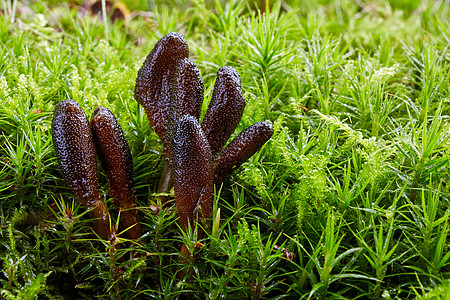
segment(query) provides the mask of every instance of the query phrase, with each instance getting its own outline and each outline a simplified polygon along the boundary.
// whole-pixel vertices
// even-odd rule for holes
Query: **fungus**
[[[187,44],[183,36],[177,33],[169,33],[157,42],[153,49],[147,57],[143,65],[138,72],[135,88],[135,99],[143,106],[149,120],[150,124],[155,130],[159,137],[163,140],[166,130],[169,116],[169,111],[172,98],[172,89],[175,78],[177,67],[181,60],[188,57],[189,52]]]
[[[180,216],[179,221],[184,231],[189,226],[193,227],[198,218],[200,222],[209,216],[214,184],[218,185],[236,168],[261,148],[273,134],[273,126],[267,122],[259,122],[249,127],[239,135],[222,151],[223,148],[241,120],[245,106],[245,100],[242,92],[240,74],[232,67],[224,66],[218,70],[211,101],[201,125],[198,121],[203,98],[203,85],[196,64],[187,58],[189,53],[187,44],[183,37],[177,33],[169,33],[158,42],[148,56],[136,78],[135,99],[145,108],[150,124],[164,143],[165,164],[157,192],[166,193],[174,186],[176,205]],[[185,244],[180,252],[186,254]]]
[[[109,185],[109,192],[111,197],[115,199],[121,210],[122,221],[123,227],[127,229],[126,234],[129,239],[138,239],[142,234],[141,226],[138,219],[135,201],[134,181],[133,172],[133,162],[130,150],[121,127],[112,113],[109,109],[100,106],[94,111],[94,115],[91,120],[91,126],[95,145],[99,159],[106,173]]]
[[[179,214],[181,227],[185,230],[189,223],[193,228],[197,219],[202,223],[209,215],[212,199],[213,184],[219,185],[225,177],[261,148],[273,134],[273,126],[268,122],[258,122],[249,127],[240,134],[222,151],[223,147],[237,126],[242,116],[245,105],[245,101],[241,89],[239,73],[231,67],[222,67],[218,72],[211,102],[201,126],[195,117],[185,115],[178,119],[172,141],[175,200]],[[180,253],[187,255],[187,249],[184,244]],[[199,231],[198,238],[200,238],[203,232]]]
[[[70,100],[64,100],[56,105],[52,122],[52,136],[54,148],[63,178],[79,202],[89,210],[91,215],[94,219],[95,232],[104,240],[109,240],[111,236],[109,221],[109,214],[99,187],[95,149],[92,133],[88,120],[84,112],[77,102]]]
[[[254,154],[268,141],[273,134],[273,127],[271,123],[267,122],[257,122],[244,130],[231,142],[227,145],[216,160],[214,168],[215,178],[215,184],[219,185],[225,177],[229,176],[233,171]]]
[[[173,184],[173,172],[170,160],[171,158],[171,145],[172,139],[170,133],[166,138],[166,131],[171,129],[169,126],[169,118],[171,121],[172,130],[178,116],[185,114],[190,114],[198,118],[200,114],[201,104],[203,100],[203,83],[200,77],[197,67],[193,61],[188,59],[189,51],[188,46],[183,36],[177,33],[169,33],[157,42],[153,49],[147,57],[137,76],[135,90],[135,99],[143,106],[149,120],[150,124],[163,142],[166,159],[165,160],[162,174],[157,191],[157,193],[165,193],[169,192]],[[162,202],[166,201],[168,197],[160,197]]]
[[[177,68],[177,72],[173,87],[171,107],[170,108],[168,126],[165,138],[165,153],[168,158],[172,158],[171,148],[173,131],[178,119],[184,115],[190,115],[199,120],[203,100],[204,90],[203,82],[200,76],[198,68],[192,60],[186,58],[181,60]]]
[[[223,147],[240,122],[245,106],[245,100],[242,94],[241,84],[241,80],[238,72],[233,67],[224,66],[218,70],[213,92],[212,98],[202,123],[202,127],[209,142],[213,156],[217,155]]]
[[[213,164],[211,152],[208,142],[198,121],[193,116],[185,115],[179,119],[176,125],[173,136],[173,158],[174,180],[174,187],[176,204],[179,215],[179,221],[181,226],[185,231],[189,223],[191,227],[195,224],[197,217],[200,221],[207,218],[209,214],[213,190]]]

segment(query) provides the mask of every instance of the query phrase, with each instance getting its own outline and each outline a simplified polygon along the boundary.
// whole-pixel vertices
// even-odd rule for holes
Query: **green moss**
[[[448,54],[450,8],[442,1],[194,1],[117,1],[132,11],[127,19],[104,24],[98,17],[83,13],[82,1],[5,1],[0,7],[0,266],[0,293],[5,299],[123,298],[175,298],[184,295],[208,299],[277,298],[356,298],[439,299],[447,290],[450,271],[449,248],[449,139],[450,59]],[[255,121],[270,120],[276,131],[269,142],[223,183],[215,201],[214,212],[221,211],[213,237],[205,233],[195,259],[184,265],[178,253],[183,241],[191,237],[180,234],[175,206],[155,214],[152,205],[162,167],[161,159],[162,145],[134,97],[134,85],[138,70],[157,40],[172,30],[184,34],[205,85],[204,115],[219,66],[230,65],[240,71],[247,108],[234,136]],[[78,101],[89,117],[97,105],[107,106],[116,116],[125,133],[133,155],[136,193],[144,236],[132,245],[119,230],[116,249],[95,237],[87,211],[75,202],[59,171],[51,140],[50,124],[55,103],[69,98]],[[116,224],[120,214],[108,198],[112,224]],[[101,188],[108,197],[106,176],[100,171]],[[179,269],[190,275],[191,280],[178,280]],[[209,218],[206,233],[211,229]]]

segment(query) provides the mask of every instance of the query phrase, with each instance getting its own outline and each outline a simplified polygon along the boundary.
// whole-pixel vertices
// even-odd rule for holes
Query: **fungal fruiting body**
[[[240,74],[234,68],[226,66],[218,70],[213,92],[212,98],[202,123],[202,128],[210,145],[213,156],[215,156],[220,152],[227,141],[236,128],[240,121],[245,107],[245,100],[242,94]]]
[[[135,88],[135,99],[143,106],[149,120],[150,124],[161,139],[163,139],[166,131],[172,97],[172,89],[177,71],[177,67],[181,60],[188,57],[189,53],[188,46],[183,36],[177,33],[169,33],[157,42],[153,49],[147,57],[143,65],[138,72]]]
[[[138,219],[135,201],[133,169],[133,161],[129,147],[124,135],[122,129],[111,111],[104,107],[97,107],[91,120],[91,126],[98,157],[106,173],[109,185],[110,196],[115,199],[121,210],[121,223],[126,230],[126,234],[129,239],[138,239],[142,234],[141,226]]]
[[[214,168],[215,178],[215,184],[217,185],[221,183],[224,178],[230,175],[233,171],[254,154],[270,139],[274,132],[272,124],[268,122],[257,122],[244,130],[231,142],[227,145],[216,160]]]
[[[137,76],[135,91],[135,99],[144,107],[150,123],[164,144],[165,162],[157,193],[168,193],[173,184],[180,225],[185,231],[189,225],[192,228],[197,220],[201,222],[209,216],[214,184],[218,184],[236,168],[263,146],[273,133],[272,125],[267,122],[259,122],[246,129],[224,149],[223,148],[241,120],[245,106],[245,99],[242,93],[240,74],[233,67],[225,66],[218,70],[211,100],[201,126],[198,121],[203,100],[204,87],[197,67],[193,61],[188,59],[189,49],[185,40],[179,33],[170,33],[161,39],[147,57]]]
[[[189,115],[185,115],[178,120],[173,135],[173,158],[174,180],[174,188],[176,204],[179,216],[179,222],[184,231],[189,226],[193,228],[198,219],[199,223],[209,215],[213,191],[213,164],[211,151],[207,140],[200,125],[195,117]],[[200,230],[199,238],[202,232]]]
[[[198,71],[192,61],[187,60],[189,53],[188,45],[183,36],[178,33],[173,32],[168,34],[158,41],[146,59],[143,65],[138,72],[135,88],[135,99],[143,106],[149,120],[150,124],[163,142],[166,157],[162,174],[157,191],[157,193],[168,193],[173,185],[173,172],[170,160],[171,158],[171,137],[165,137],[168,128],[169,116],[175,114],[171,111],[179,109],[172,104],[174,96],[173,91],[175,82],[179,88],[177,89],[193,95],[198,93],[198,88],[200,85],[194,77],[188,77],[194,71],[199,79]],[[162,203],[167,202],[167,197],[159,197]],[[187,76],[185,82],[181,81],[185,73]],[[203,85],[201,82],[201,94],[203,94]],[[186,83],[193,84],[195,86],[186,85]],[[186,102],[188,107],[192,104]],[[191,67],[194,65],[195,69]]]
[[[95,148],[91,129],[87,118],[84,112],[77,102],[70,100],[64,100],[56,105],[52,122],[52,135],[54,148],[63,178],[75,196],[81,204],[90,210],[90,214],[94,219],[95,230],[102,239],[109,240],[110,238],[109,213],[104,203],[104,199],[99,188]]]
[[[167,130],[164,143],[166,156],[170,158],[172,157],[171,148],[173,131],[178,119],[184,115],[190,115],[199,120],[201,108],[203,102],[204,88],[203,82],[200,76],[198,68],[192,60],[186,58],[181,60],[177,67],[177,71],[172,92],[172,100],[169,115],[168,127]]]

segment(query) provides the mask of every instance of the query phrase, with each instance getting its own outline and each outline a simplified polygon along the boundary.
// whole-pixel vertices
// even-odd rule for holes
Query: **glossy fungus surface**
[[[95,149],[90,125],[84,112],[77,102],[70,100],[65,100],[56,105],[52,122],[52,132],[53,144],[62,175],[67,184],[70,188],[77,199],[88,209],[92,209],[91,214],[96,219],[94,222],[98,234],[104,239],[109,239],[109,219],[108,212],[104,204],[103,197],[99,189]]]
[[[95,111],[91,123],[94,140],[98,156],[105,171],[108,179],[110,196],[116,200],[118,205],[122,210],[121,217],[124,228],[130,228],[126,233],[128,238],[135,239],[139,238],[142,234],[140,225],[138,220],[135,201],[133,170],[133,163],[131,153],[121,127],[112,113],[106,107],[98,107]]]
[[[200,116],[204,93],[204,86],[197,66],[191,59],[186,58],[181,60],[177,68],[177,72],[173,88],[173,97],[170,110],[169,121],[167,132],[164,141],[165,152],[167,157],[171,158],[171,147],[173,131],[176,123],[179,118],[184,115],[190,115],[194,117],[198,120]]]
[[[216,184],[220,183],[223,179],[229,175],[244,162],[254,154],[270,139],[274,132],[272,124],[268,122],[257,122],[244,130],[223,150],[217,159],[215,165],[215,182]]]
[[[192,227],[195,224],[197,215],[200,221],[209,215],[212,198],[213,186],[213,168],[212,157],[208,142],[197,119],[189,115],[185,115],[178,120],[173,137],[173,158],[174,180],[174,189],[177,209],[180,217],[179,222],[183,229],[187,227],[189,222]]]
[[[183,36],[177,33],[169,33],[157,42],[153,49],[147,57],[143,65],[138,72],[135,88],[135,98],[144,108],[151,125],[162,140],[166,131],[169,114],[173,85],[178,65],[182,59],[187,58],[189,54],[188,46]]]
[[[95,144],[98,156],[107,175],[110,188],[110,196],[120,199],[123,198],[129,198],[128,194],[133,193],[134,178],[133,177],[133,163],[130,150],[121,128],[113,114],[106,107],[98,107],[95,111],[91,121],[91,125]]]
[[[52,135],[55,152],[58,160],[61,172],[67,184],[75,195],[79,199],[94,197],[99,194],[95,150],[93,139],[88,120],[84,112],[76,101],[66,100],[57,104],[54,113],[52,125]]]
[[[204,86],[197,66],[193,60],[185,58],[178,65],[176,78],[173,92],[174,96],[174,110],[177,116],[185,115],[186,114],[194,116],[198,120],[200,116],[204,93]]]
[[[212,98],[202,123],[202,127],[206,137],[210,145],[213,156],[217,155],[221,150],[229,138],[236,128],[240,121],[245,107],[245,100],[242,94],[240,74],[234,68],[225,66],[218,70],[213,92]]]

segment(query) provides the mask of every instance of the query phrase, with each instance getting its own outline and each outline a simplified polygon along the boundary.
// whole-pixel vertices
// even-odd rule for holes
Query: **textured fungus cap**
[[[177,72],[173,92],[173,109],[177,116],[181,116],[186,114],[194,116],[198,120],[200,116],[202,103],[203,103],[204,87],[198,68],[194,61],[185,57],[180,62],[177,68]]]
[[[87,118],[84,112],[78,103],[72,100],[64,100],[56,105],[52,122],[52,134],[53,144],[60,168],[62,174],[67,184],[78,199],[86,203],[87,198],[91,199],[100,197],[98,186],[97,164],[93,139],[89,123]]]
[[[177,66],[181,60],[188,57],[189,51],[186,41],[183,36],[178,33],[173,32],[168,34],[158,41],[146,59],[137,76],[135,88],[135,98],[144,108],[151,125],[162,140],[165,134],[168,120],[173,85],[176,73]]]
[[[127,229],[125,233],[129,239],[136,239],[140,237],[142,233],[137,214],[135,200],[133,170],[133,163],[131,153],[121,127],[110,110],[104,107],[98,107],[95,111],[91,122],[91,126],[98,156],[106,173],[109,184],[109,188],[110,196],[115,199],[121,210],[121,221],[122,227]]]
[[[184,230],[189,222],[192,227],[195,221],[195,217],[200,213],[200,217],[208,217],[212,200],[213,182],[213,168],[212,157],[210,149],[201,127],[197,120],[193,116],[185,115],[178,120],[173,137],[173,158],[174,180],[174,188],[176,203],[180,218],[180,224]]]
[[[216,160],[215,169],[215,182],[216,184],[220,183],[223,179],[229,175],[238,167],[255,153],[260,150],[263,145],[270,139],[274,132],[272,124],[268,122],[257,122],[244,130],[229,144],[224,149]]]
[[[194,117],[198,120],[200,116],[204,93],[204,86],[197,66],[194,61],[184,57],[180,62],[177,67],[176,77],[174,83],[172,101],[170,109],[169,118],[166,134],[163,140],[164,142],[164,149],[167,157],[171,158],[171,147],[173,131],[176,123],[179,118],[184,115],[190,115]]]
[[[203,129],[210,145],[213,156],[219,153],[229,138],[236,128],[240,121],[245,107],[245,100],[242,94],[241,80],[238,72],[233,67],[224,66],[217,71],[217,76],[211,101],[202,124]]]
[[[90,214],[94,221],[95,230],[103,239],[108,240],[111,238],[109,224],[109,214],[103,200],[103,197],[98,186],[97,166],[94,142],[91,129],[86,116],[79,104],[72,100],[65,100],[56,105],[52,122],[52,135],[54,148],[63,177],[77,199],[87,208],[91,210]]]
[[[109,109],[99,106],[95,111],[91,121],[91,126],[98,156],[102,164],[103,168],[106,172],[110,188],[110,196],[116,198],[123,198],[127,193],[132,193],[134,184],[133,173],[133,163],[131,153],[121,127],[112,113]]]

